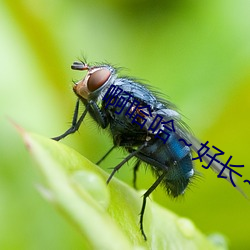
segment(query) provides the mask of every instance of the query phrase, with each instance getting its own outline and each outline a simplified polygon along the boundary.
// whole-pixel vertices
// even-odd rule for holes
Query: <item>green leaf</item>
[[[75,151],[59,142],[30,133],[24,131],[19,128],[25,143],[30,153],[35,160],[44,177],[46,187],[39,185],[39,190],[48,201],[54,204],[57,209],[80,231],[84,239],[85,244],[82,249],[109,249],[107,250],[151,249],[226,249],[225,243],[221,243],[216,245],[200,232],[189,219],[182,218],[156,204],[152,199],[148,199],[144,220],[144,227],[148,240],[145,242],[139,229],[139,213],[141,208],[143,192],[139,192],[113,177],[109,185],[106,185],[108,174]]]

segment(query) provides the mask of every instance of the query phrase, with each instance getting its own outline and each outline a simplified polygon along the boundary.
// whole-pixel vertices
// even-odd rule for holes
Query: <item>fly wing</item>
[[[201,142],[193,136],[190,134],[188,134],[188,138],[192,146],[190,146],[193,151],[196,152],[201,148]],[[220,173],[223,167],[221,164],[215,161],[213,161],[213,162],[210,167],[211,167],[213,171],[214,171],[218,174]],[[224,176],[228,177],[225,179],[230,183],[231,183],[230,180],[229,170],[225,170],[227,171],[223,171],[223,176]],[[235,187],[245,198],[249,199],[249,198],[240,187],[236,185],[236,187]],[[205,154],[202,158],[207,164],[210,162],[211,158],[206,155]],[[238,179],[234,178],[234,182],[236,182],[235,179],[237,180]],[[217,159],[219,159],[218,157]]]
[[[172,119],[174,122],[175,133],[179,136],[185,145],[190,147],[196,154],[201,147],[201,142],[197,139],[191,134],[189,129],[185,123],[181,120],[181,116],[178,112],[171,108],[165,108],[152,113],[153,118],[155,118],[157,114],[162,116],[164,121],[168,121]],[[223,167],[219,162],[213,161],[210,167],[218,174],[220,173]],[[228,169],[223,170],[223,176],[226,176],[227,181],[231,184],[230,177],[230,173]],[[211,160],[211,158],[206,155],[205,154],[202,158],[208,165]],[[248,197],[239,186],[234,187],[246,198],[249,199]],[[153,133],[157,133],[159,129],[163,129],[164,128],[160,127]],[[212,153],[208,152],[213,156],[214,154],[215,153]],[[146,125],[148,130],[149,125]],[[235,179],[237,178],[234,178],[234,182],[236,182]],[[215,158],[218,159],[220,158]]]

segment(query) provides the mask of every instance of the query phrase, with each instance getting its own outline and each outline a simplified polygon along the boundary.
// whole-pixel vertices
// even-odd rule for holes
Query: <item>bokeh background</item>
[[[173,102],[177,105],[194,134],[204,142],[208,140],[210,146],[214,145],[225,152],[224,161],[233,156],[231,164],[245,164],[239,171],[244,177],[239,178],[239,184],[250,197],[250,186],[242,181],[250,178],[249,142],[250,138],[249,126],[250,98],[250,0],[222,0],[196,1],[192,0],[162,1],[133,0],[75,1],[43,0],[33,1],[0,1],[0,8],[0,249],[80,249],[82,244],[81,235],[49,204],[36,191],[35,186],[39,181],[39,175],[19,136],[8,119],[12,119],[26,129],[50,137],[58,135],[69,127],[76,99],[72,91],[72,81],[83,77],[82,73],[70,70],[71,63],[84,55],[90,62],[107,61],[118,66],[125,66],[124,74],[144,79],[167,96]],[[246,199],[226,180],[217,178],[211,170],[205,170],[198,163],[196,167],[202,176],[196,179],[183,198],[176,201],[168,197],[160,187],[154,194],[153,199],[182,216],[191,218],[200,230],[207,234],[219,232],[225,235],[229,241],[230,249],[250,249],[250,202]],[[62,142],[72,147],[95,163],[110,148],[112,142],[105,132],[98,130],[89,117],[81,127],[79,132],[67,138]],[[142,168],[139,173],[138,187],[146,189],[154,180],[149,170]],[[101,165],[105,170],[116,165],[124,156],[124,152],[117,150]],[[117,177],[132,185],[132,163],[119,171]]]

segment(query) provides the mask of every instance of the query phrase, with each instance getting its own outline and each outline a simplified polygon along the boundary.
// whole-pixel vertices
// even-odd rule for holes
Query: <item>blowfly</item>
[[[115,173],[127,162],[132,158],[136,158],[134,169],[134,186],[136,178],[136,172],[142,163],[148,165],[156,176],[156,180],[148,190],[144,193],[140,216],[140,229],[145,240],[146,240],[146,235],[143,228],[143,219],[147,198],[155,189],[161,183],[169,195],[175,197],[182,195],[189,184],[195,173],[192,158],[192,151],[197,151],[199,143],[189,132],[182,120],[174,105],[168,101],[158,97],[154,91],[150,90],[149,86],[141,83],[132,78],[118,76],[118,70],[112,66],[107,64],[91,66],[84,62],[74,62],[71,68],[74,70],[82,70],[87,72],[86,76],[72,87],[77,99],[71,127],[63,134],[52,139],[58,141],[78,130],[87,113],[89,113],[96,123],[103,129],[108,129],[113,139],[113,146],[98,163],[102,161],[114,148],[119,147],[125,148],[128,154],[123,161],[115,167],[107,181],[108,184]],[[79,115],[79,106],[81,102],[86,107],[83,113]],[[220,164],[214,164],[212,167],[218,173],[221,169]]]

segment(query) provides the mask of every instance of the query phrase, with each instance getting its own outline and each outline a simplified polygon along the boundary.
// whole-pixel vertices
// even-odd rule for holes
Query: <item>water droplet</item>
[[[195,232],[195,227],[193,223],[189,219],[183,218],[179,218],[177,221],[177,226],[178,224],[179,228],[184,235],[185,237],[192,238],[194,236]]]
[[[98,204],[105,208],[107,208],[109,204],[110,200],[110,197],[108,189],[105,180],[100,177],[94,173],[93,173],[89,171],[78,170],[80,171],[75,171],[72,175],[73,180],[77,185],[78,190],[81,192],[88,193],[94,200],[98,202]]]

